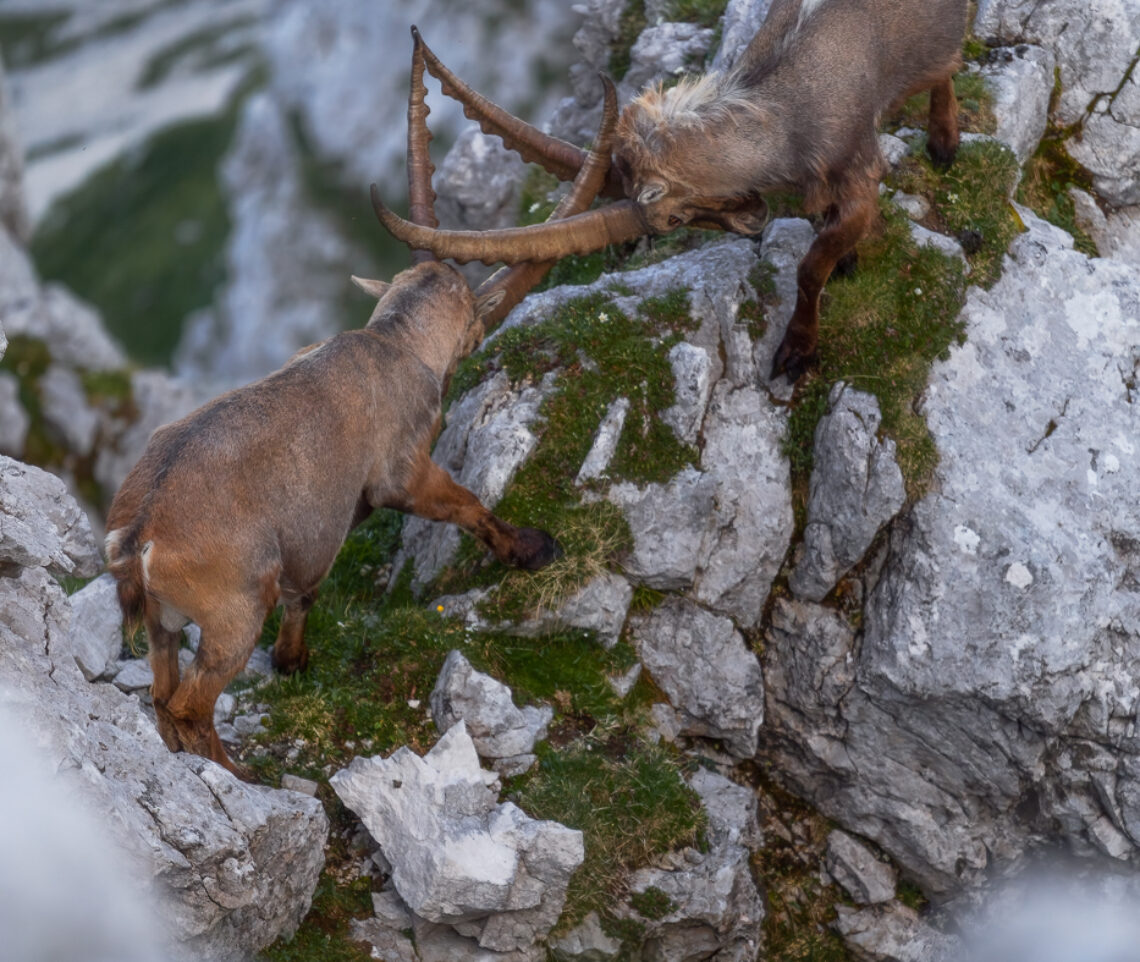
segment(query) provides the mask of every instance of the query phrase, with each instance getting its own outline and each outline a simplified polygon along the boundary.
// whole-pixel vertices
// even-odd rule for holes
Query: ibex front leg
[[[775,354],[771,372],[772,380],[784,373],[793,383],[817,360],[820,294],[839,260],[854,250],[855,245],[868,231],[877,210],[877,182],[869,179],[842,190],[834,208],[834,216],[830,216],[798,268],[798,292],[796,305],[782,341]]]
[[[482,505],[473,493],[455,482],[447,472],[432,461],[425,452],[419,460],[405,500],[392,506],[430,520],[454,523],[486,543],[497,559],[507,564],[529,570],[539,570],[562,554],[557,542],[546,532],[533,528],[518,528],[498,518]]]

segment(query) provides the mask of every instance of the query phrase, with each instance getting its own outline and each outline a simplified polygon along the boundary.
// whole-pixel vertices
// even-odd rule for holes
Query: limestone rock
[[[613,962],[619,958],[622,947],[621,942],[606,935],[595,912],[590,912],[585,919],[559,939],[553,941],[550,945],[551,952],[558,962]]]
[[[62,481],[47,472],[0,455],[0,566],[6,563],[47,568],[55,574],[88,577],[95,574],[101,562],[88,519],[68,493]]]
[[[581,833],[554,823],[531,820],[511,803],[497,804],[494,777],[480,769],[476,749],[462,721],[450,728],[423,758],[402,747],[387,758],[356,758],[349,767],[335,774],[329,782],[344,802],[360,816],[393,867],[393,886],[415,915],[429,924],[458,926],[464,936],[475,938],[481,948],[501,952],[527,949],[547,934],[560,914],[570,876],[585,857]]]
[[[478,230],[516,226],[519,214],[519,194],[526,175],[526,165],[518,154],[506,148],[498,137],[483,133],[478,126],[472,125],[464,129],[438,169],[434,182],[438,197],[436,212],[442,226],[455,229]]]
[[[790,488],[790,469],[781,447],[786,428],[786,413],[773,405],[767,394],[754,387],[732,387],[726,378],[715,387],[705,423],[701,467],[712,484],[713,509],[706,514],[706,525],[697,563],[700,569],[695,578],[695,596],[700,602],[748,627],[758,622],[773,581],[786,553],[794,525]]]
[[[300,161],[283,109],[267,93],[252,95],[243,106],[233,144],[222,164],[221,177],[233,226],[226,252],[228,281],[215,306],[187,317],[179,346],[175,350],[174,367],[181,375],[199,379],[206,377],[227,388],[270,373],[290,358],[296,351],[336,333],[340,326],[328,307],[348,292],[344,264],[367,261],[355,254],[326,213],[311,206],[299,173]],[[368,311],[361,307],[361,325]]]
[[[1133,862],[1140,856],[1140,796],[1130,785],[1140,761],[1132,724],[1140,685],[1135,669],[1140,653],[1140,472],[1135,378],[1140,368],[1140,274],[1134,265],[1078,254],[1067,235],[1022,210],[1028,231],[1013,241],[1002,278],[989,291],[971,290],[964,311],[968,339],[933,369],[922,409],[941,456],[933,487],[893,533],[882,571],[871,570],[860,644],[840,613],[777,601],[764,662],[768,701],[762,757],[828,816],[876,843],[929,893],[959,893],[981,875],[1018,861],[1040,832],[1059,834],[1071,852]]]
[[[617,643],[626,619],[633,596],[633,589],[628,580],[613,572],[605,571],[590,580],[555,609],[541,611],[536,618],[514,626],[520,634],[539,634],[556,629],[575,628],[593,632],[597,640],[603,647],[610,649]]]
[[[587,481],[596,480],[603,477],[616,451],[630,405],[629,398],[619,398],[610,404],[599,426],[590,449],[575,479],[575,483],[581,485]]]
[[[844,889],[857,904],[863,905],[887,902],[894,898],[897,879],[897,874],[888,864],[879,860],[868,848],[846,833],[835,829],[828,837],[825,863],[829,873]]]
[[[641,489],[629,482],[613,485],[608,498],[622,508],[634,536],[634,548],[624,565],[626,573],[636,581],[660,590],[670,590],[688,587],[693,583],[709,517],[712,513],[716,485],[713,479],[692,468],[686,468],[666,484],[652,483]]]
[[[456,481],[471,490],[486,507],[493,509],[517,470],[538,444],[531,427],[537,417],[540,405],[552,388],[552,381],[548,376],[541,384],[512,387],[505,372],[500,372],[452,405],[447,413],[446,424],[435,445],[433,459],[448,471]],[[430,581],[452,558],[459,545],[459,531],[454,525],[444,525],[409,516],[404,526],[403,547],[392,564],[398,572],[408,558],[414,559],[413,587],[418,588]]]
[[[18,380],[6,372],[0,372],[0,454],[18,457],[23,451],[30,424],[30,418],[20,403]],[[2,356],[5,343],[0,329],[0,356]]]
[[[1060,94],[1055,114],[1062,126],[1080,124],[1080,132],[1065,144],[1072,157],[1093,173],[1095,189],[1113,206],[1140,203],[1140,87],[1134,65],[1140,42],[1140,6],[1132,0],[1120,0],[1091,6],[1081,0],[1056,0],[1047,4],[1027,3],[1022,0],[979,0],[974,27],[975,34],[988,42],[1035,44],[1053,51],[1060,74]]]
[[[446,659],[430,698],[433,720],[442,734],[462,720],[480,756],[493,760],[506,759],[532,753],[536,742],[545,738],[546,729],[553,716],[553,710],[548,706],[526,706],[520,709],[515,705],[510,688],[486,674],[475,670],[461,652],[453,650]]]
[[[707,816],[711,843],[715,846],[741,845],[750,850],[758,848],[763,842],[758,821],[756,795],[754,791],[736,783],[722,775],[702,767],[686,778],[689,785],[698,795]]]
[[[702,424],[713,386],[712,380],[713,362],[707,350],[681,340],[670,349],[668,356],[675,380],[676,403],[661,413],[661,419],[670,426],[681,441],[691,444],[696,443]]]
[[[43,415],[46,422],[63,437],[69,449],[83,458],[92,452],[99,424],[99,414],[89,406],[81,380],[75,369],[58,364],[52,364],[38,381],[38,385]]]
[[[156,919],[174,945],[166,958],[241,960],[294,929],[308,908],[323,863],[327,821],[318,801],[242,783],[213,763],[191,755],[170,753],[137,702],[105,683],[88,684],[78,668],[72,644],[70,603],[43,565],[60,566],[77,533],[78,506],[35,469],[13,463],[4,464],[0,521],[8,549],[16,520],[36,536],[18,538],[24,548],[30,541],[47,549],[24,552],[0,574],[0,698],[24,731],[33,732],[38,754],[53,775],[59,796],[73,796],[97,812],[108,837],[126,854],[134,878],[156,885]],[[33,477],[40,509],[12,519],[10,494],[21,489]],[[84,518],[84,558],[97,559]]]
[[[913,910],[895,902],[885,907],[857,909],[844,905],[836,905],[837,917],[836,928],[842,936],[858,962],[950,962],[957,957],[957,940],[942,934],[921,920]]]
[[[829,399],[830,412],[817,424],[814,442],[814,464],[810,484],[803,558],[790,575],[789,584],[796,596],[818,602],[828,594],[845,572],[861,559],[879,530],[898,512],[906,499],[902,474],[894,458],[895,442],[877,437],[881,419],[877,398],[839,382],[833,387]]]
[[[122,616],[118,601],[116,585],[110,574],[105,573],[71,596],[70,603],[72,611],[71,642],[77,664],[88,682],[98,678],[106,671],[108,664],[117,658],[122,647]]]
[[[996,138],[1009,146],[1021,165],[1032,155],[1046,130],[1050,98],[1053,88],[1055,57],[1050,49],[1025,44],[1012,47],[999,48],[990,52],[988,61],[981,72],[994,96],[993,108],[997,123]]]
[[[764,21],[772,4],[772,0],[729,0],[724,13],[721,44],[711,64],[711,69],[723,71],[734,65]]]
[[[685,733],[724,740],[727,749],[737,757],[748,758],[756,752],[757,734],[763,719],[763,681],[759,663],[729,619],[712,614],[689,602],[672,596],[651,612],[632,620],[632,634],[643,664],[683,717]]]

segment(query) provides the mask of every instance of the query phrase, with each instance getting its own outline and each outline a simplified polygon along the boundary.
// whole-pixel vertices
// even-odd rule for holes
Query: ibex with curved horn
[[[877,187],[885,168],[875,129],[882,113],[914,92],[932,91],[927,149],[937,165],[949,165],[958,147],[957,105],[951,78],[958,68],[967,12],[967,0],[775,0],[764,23],[732,70],[683,80],[671,90],[659,86],[643,93],[624,110],[618,125],[613,167],[603,192],[626,200],[575,217],[571,253],[581,254],[649,232],[663,233],[686,224],[751,234],[762,228],[767,214],[762,194],[776,190],[799,191],[809,212],[825,212],[823,227],[800,266],[796,307],[772,366],[772,378],[784,373],[793,381],[816,359],[820,292],[838,262],[853,252],[877,214]],[[376,211],[390,232],[405,242],[460,261],[513,262],[523,258],[552,256],[567,235],[548,225],[479,233],[426,230],[403,221],[381,206]],[[425,49],[427,69],[486,131],[499,134],[508,145],[564,180],[575,176],[585,152],[532,128],[473,91]]]
[[[483,540],[500,561],[529,569],[539,569],[557,557],[557,545],[545,531],[515,527],[496,517],[430,459],[430,447],[440,425],[442,392],[455,364],[481,342],[486,325],[509,310],[548,269],[549,263],[523,263],[494,275],[473,294],[455,269],[419,252],[416,265],[390,282],[357,281],[379,300],[365,328],[334,336],[300,352],[276,373],[218,398],[179,421],[157,430],[115,497],[108,516],[107,555],[127,622],[145,624],[154,679],[152,692],[159,730],[169,747],[203,755],[244,776],[224,751],[213,724],[214,701],[251,655],[268,611],[282,603],[285,611],[272,655],[274,666],[287,673],[305,668],[309,656],[304,634],[309,609],[348,532],[378,507],[390,507],[434,520],[453,522]],[[435,226],[423,80],[423,53],[417,45],[413,60],[409,115],[408,160],[412,217],[426,228]],[[606,108],[595,151],[583,163],[569,195],[552,217],[571,215],[588,208],[606,178],[617,115],[616,94],[606,80]],[[178,658],[181,627],[190,620],[201,626],[201,643],[193,661],[180,677]]]

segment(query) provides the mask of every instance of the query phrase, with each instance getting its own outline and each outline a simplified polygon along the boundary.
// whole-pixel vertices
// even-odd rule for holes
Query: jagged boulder
[[[1028,229],[1011,247],[1002,279],[989,291],[972,290],[963,313],[968,340],[934,367],[922,409],[941,455],[932,490],[894,530],[886,558],[867,572],[869,595],[861,634],[837,611],[787,602],[776,604],[766,648],[767,725],[761,754],[798,790],[841,824],[877,842],[931,893],[959,892],[997,864],[1015,860],[1042,834],[1062,837],[1071,850],[1140,865],[1140,796],[1131,787],[1140,762],[1132,724],[1140,682],[1135,669],[1140,648],[1140,512],[1137,379],[1140,368],[1140,274],[1132,264],[1088,258],[1072,250],[1069,236],[1021,210]]]
[[[0,471],[0,702],[27,735],[59,792],[96,814],[107,838],[125,854],[136,888],[152,887],[157,923],[169,945],[162,956],[174,959],[243,959],[295,928],[309,906],[324,857],[327,820],[319,803],[305,796],[242,783],[216,765],[196,756],[170,753],[137,701],[107,683],[89,683],[79,670],[72,638],[85,629],[86,606],[75,611],[49,571],[91,575],[100,561],[87,520],[57,480],[36,469],[3,458]],[[5,860],[0,872],[32,870]]]
[[[829,394],[829,412],[818,423],[814,439],[814,464],[811,477],[802,558],[789,576],[789,586],[798,597],[820,602],[852,566],[862,559],[880,529],[901,509],[906,495],[902,473],[894,457],[895,442],[877,437],[881,419],[877,399],[838,382]]]
[[[973,31],[982,39],[997,44],[1026,43],[1048,48],[1054,53],[1060,73],[1060,91],[1055,114],[1062,126],[1079,125],[1080,131],[1065,144],[1074,158],[1092,173],[1096,191],[1114,207],[1140,203],[1140,80],[1135,69],[1140,41],[1140,4],[1133,0],[1113,0],[1107,3],[1089,4],[1081,0],[1056,0],[1050,3],[1029,3],[1024,0],[979,0]]]
[[[359,815],[391,865],[394,890],[415,916],[429,925],[453,927],[447,938],[472,939],[483,949],[498,953],[527,952],[549,932],[561,913],[570,876],[584,859],[582,834],[553,822],[532,820],[512,803],[497,803],[497,777],[481,769],[475,747],[463,721],[458,722],[421,758],[405,746],[387,758],[357,758],[329,781],[344,803]]]
[[[530,768],[536,760],[533,751],[536,742],[544,738],[554,711],[548,706],[526,706],[520,709],[514,704],[510,688],[486,674],[475,670],[461,652],[453,650],[446,659],[430,698],[433,720],[442,734],[462,720],[479,755],[493,761],[496,771],[509,775],[520,774]]]

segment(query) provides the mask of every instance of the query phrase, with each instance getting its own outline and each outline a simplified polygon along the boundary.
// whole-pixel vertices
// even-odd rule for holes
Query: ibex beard
[[[366,328],[342,333],[299,353],[282,369],[254,383],[221,396],[181,420],[159,429],[116,495],[108,516],[107,555],[127,620],[145,624],[154,679],[152,693],[159,731],[169,748],[203,755],[244,776],[228,757],[212,722],[215,699],[249,659],[269,610],[282,603],[284,613],[272,656],[275,667],[288,673],[305,668],[308,656],[304,633],[309,609],[348,532],[379,507],[393,508],[433,520],[453,522],[484,541],[500,561],[537,570],[557,557],[557,545],[547,533],[502,522],[430,459],[430,446],[439,428],[442,388],[454,364],[482,337],[472,292],[453,268],[430,260],[398,275],[390,285],[369,281],[382,296]],[[197,655],[180,678],[178,656],[183,625],[192,620],[202,629]]]

